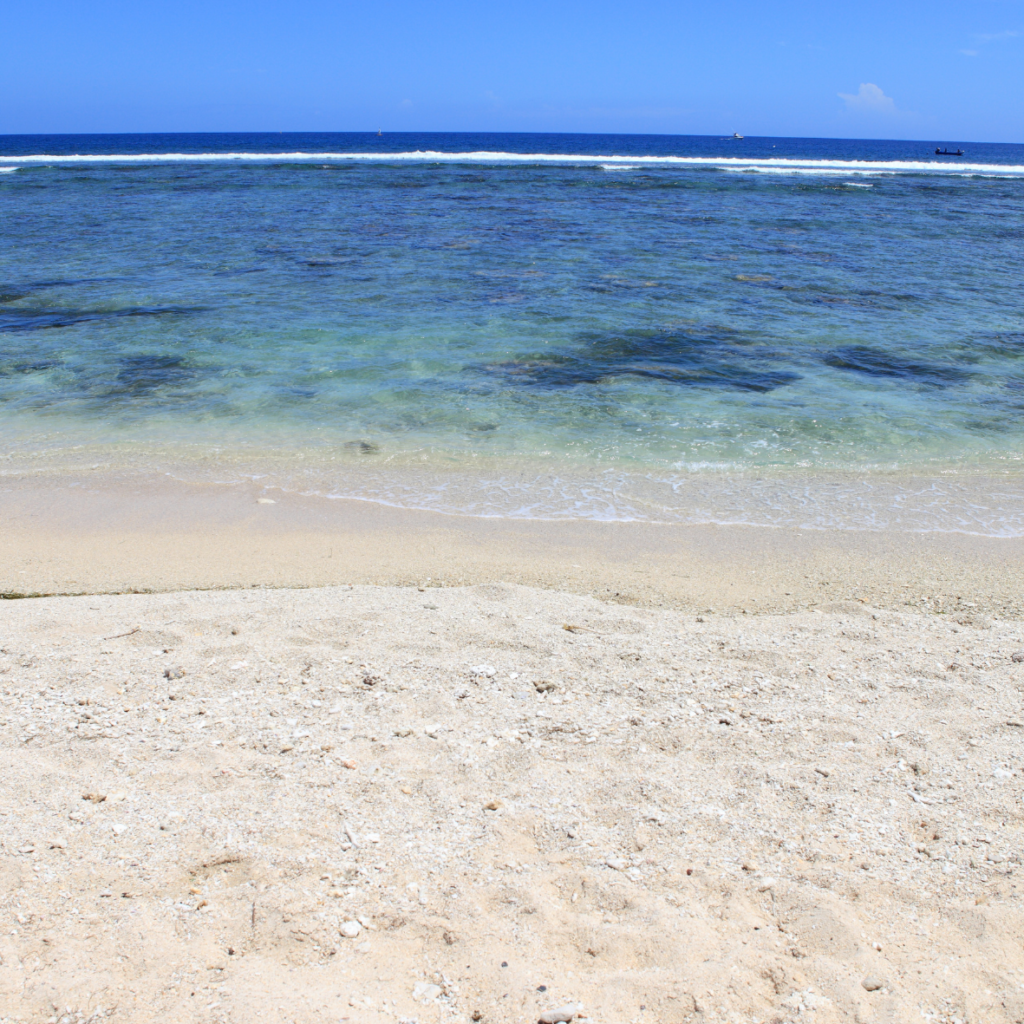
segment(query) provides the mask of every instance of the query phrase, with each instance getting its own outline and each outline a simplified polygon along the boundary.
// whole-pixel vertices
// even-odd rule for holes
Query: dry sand
[[[1024,627],[1006,614],[1018,603],[1020,574],[999,573],[1000,557],[1016,566],[1020,549],[952,538],[945,551],[883,538],[892,560],[825,538],[726,549],[677,530],[670,546],[633,536],[656,586],[615,600],[674,606],[660,609],[511,584],[224,591],[49,598],[0,602],[0,873],[0,1021],[461,1022],[526,1022],[570,1002],[594,1022],[908,1022],[1016,1024],[1024,1019],[1024,922],[1019,899],[1022,818]],[[111,555],[115,524],[94,523],[92,560],[83,525],[43,543],[55,511],[14,523],[3,539],[5,588],[18,573],[21,588],[85,589],[156,586],[195,564],[195,547],[167,548],[169,533],[139,528]],[[288,553],[299,534],[234,524],[227,512],[205,547],[193,520],[176,534],[209,552],[215,572],[191,585],[318,581]],[[495,570],[463,534],[427,550],[425,534],[400,535],[380,574],[404,572],[437,578]],[[822,610],[769,614],[721,613],[767,595],[771,581],[749,586],[750,569],[791,569],[801,558],[848,573],[802,584]],[[564,576],[565,589],[598,591],[629,563],[623,544],[596,555],[589,527],[572,535],[595,575]],[[568,552],[534,534],[539,568],[504,547],[504,575],[557,572]],[[693,609],[731,581],[738,598],[709,613]],[[946,615],[907,610],[905,602],[946,597]],[[346,572],[363,564],[355,526]],[[238,580],[226,579],[229,553],[242,553]]]

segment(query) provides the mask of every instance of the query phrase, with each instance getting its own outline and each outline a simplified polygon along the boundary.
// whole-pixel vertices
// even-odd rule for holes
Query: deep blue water
[[[527,154],[598,155],[768,158],[773,157],[834,160],[902,161],[935,160],[934,149],[964,150],[964,160],[1007,165],[1024,165],[1024,145],[982,143],[942,138],[925,141],[774,138],[745,136],[742,141],[718,136],[618,135],[550,133],[350,133],[281,133],[194,133],[78,135],[0,135],[0,155],[93,155],[306,152],[401,154],[419,151],[454,153],[478,152]]]
[[[1024,444],[1024,147],[973,143],[570,135],[290,134],[0,137],[0,456],[11,473],[93,464],[228,479],[255,475],[274,485],[473,513],[886,525],[895,502],[905,525],[1000,532],[1024,530],[1017,476]],[[982,494],[933,484],[980,474],[1002,481]],[[935,157],[934,147],[965,150],[962,157]],[[839,493],[814,484],[842,480]]]

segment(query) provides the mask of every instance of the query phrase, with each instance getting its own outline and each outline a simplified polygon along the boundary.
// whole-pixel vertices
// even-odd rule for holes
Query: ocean
[[[201,135],[0,136],[0,476],[107,474],[127,481],[142,474],[370,501],[461,515],[967,532],[993,536],[1024,536],[1024,146],[973,143],[601,135],[288,133]]]

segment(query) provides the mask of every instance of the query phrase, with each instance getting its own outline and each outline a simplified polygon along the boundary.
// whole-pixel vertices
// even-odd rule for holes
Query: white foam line
[[[0,167],[0,173],[12,173],[20,169],[17,167]]]
[[[253,153],[247,152],[213,153],[83,154],[49,154],[0,156],[6,162],[22,164],[111,163],[248,162],[284,161],[489,163],[494,164],[551,164],[715,167],[802,168],[841,169],[848,173],[857,171],[945,173],[994,173],[1017,176],[1024,175],[1024,165],[957,163],[928,161],[815,160],[811,159],[716,157],[511,153],[496,151],[459,152],[419,151],[395,153],[348,153],[326,152],[299,152]]]
[[[749,165],[734,167],[728,166],[721,169],[731,173],[748,173],[790,175],[841,176],[861,175],[859,176],[881,176],[899,173],[893,170],[863,170],[858,168],[850,169],[843,167],[768,167]]]

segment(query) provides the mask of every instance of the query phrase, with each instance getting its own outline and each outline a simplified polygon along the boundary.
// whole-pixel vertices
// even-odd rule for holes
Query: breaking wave
[[[494,151],[451,152],[418,150],[398,153],[340,152],[241,152],[101,154],[47,154],[3,156],[5,162],[21,165],[248,162],[364,162],[387,163],[415,162],[460,163],[500,165],[553,164],[601,167],[605,170],[650,167],[718,168],[725,170],[784,173],[827,174],[922,174],[1024,176],[1024,165],[932,161],[891,161],[777,158],[760,158],[684,156],[657,156],[521,153]]]

